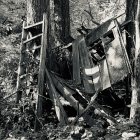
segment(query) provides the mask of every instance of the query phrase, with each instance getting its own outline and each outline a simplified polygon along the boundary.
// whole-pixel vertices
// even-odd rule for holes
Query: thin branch
[[[5,100],[16,94],[18,92],[15,92],[3,98]]]
[[[84,10],[88,15],[89,13],[90,18],[91,16],[91,21],[95,24],[99,26],[100,24],[94,20],[94,18],[92,14],[91,7],[89,1],[90,0],[87,0],[87,1],[89,8],[89,12],[88,10]]]
[[[95,24],[99,26],[100,24],[94,20],[92,19],[94,19],[92,14],[91,11],[84,10],[88,15],[89,13],[90,18],[91,16],[91,21]]]
[[[5,18],[5,19],[2,23],[2,25],[4,25],[8,18],[9,17]]]

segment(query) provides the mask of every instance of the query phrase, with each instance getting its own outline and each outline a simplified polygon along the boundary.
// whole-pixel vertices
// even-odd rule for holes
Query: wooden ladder
[[[41,117],[42,111],[42,99],[44,88],[44,83],[45,67],[46,56],[47,42],[47,36],[48,30],[47,32],[48,25],[47,20],[47,16],[45,13],[43,16],[43,21],[39,22],[29,26],[25,26],[25,22],[23,22],[22,36],[21,43],[21,48],[19,64],[18,72],[17,83],[16,91],[17,95],[16,100],[17,105],[21,99],[25,89],[26,89],[26,84],[25,79],[27,74],[26,73],[28,59],[27,61],[27,54],[29,50],[28,49],[29,44],[27,43],[34,42],[35,44],[35,40],[39,38],[41,38],[41,44],[40,46],[36,46],[33,48],[30,49],[36,49],[40,48],[40,62],[39,66],[38,81],[38,95],[37,110],[37,114],[36,114],[38,118]],[[33,34],[29,31],[32,29],[37,27],[38,26],[42,26],[42,33],[40,33],[34,36],[31,35]],[[30,38],[28,37],[30,33],[31,33]],[[37,122],[36,120],[36,122],[35,125]]]

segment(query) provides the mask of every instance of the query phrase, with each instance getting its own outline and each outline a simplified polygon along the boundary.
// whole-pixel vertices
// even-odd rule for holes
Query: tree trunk
[[[139,25],[140,17],[140,1],[138,0],[127,0],[127,18],[132,20],[133,21],[128,29],[128,31],[130,34],[132,39],[131,40],[131,41],[128,42],[128,46],[131,47],[131,51],[130,52],[134,54],[134,59],[132,56],[131,59],[133,62],[133,74],[131,79],[132,81],[132,94],[131,103],[130,120],[131,118],[133,122],[140,123],[140,105],[139,107],[140,101],[140,84],[139,86],[140,80],[140,72],[139,68],[140,62],[140,51],[139,53],[140,45],[140,29]],[[135,51],[133,51],[134,49],[134,44],[135,44]],[[135,42],[136,43],[130,42],[133,41],[132,38]]]
[[[30,25],[28,24],[33,24],[42,20],[43,20],[43,13],[47,13],[49,8],[49,0],[27,0],[27,24]]]
[[[50,16],[51,22],[51,36],[52,34],[51,40],[52,40],[50,45],[53,49],[53,47],[57,47],[59,46],[68,44],[68,43],[72,42],[72,38],[70,36],[70,23],[69,6],[69,0],[55,0],[51,1],[51,18]],[[65,75],[66,71],[64,70],[67,65],[63,63],[67,62],[62,60],[60,61],[58,66],[51,64],[57,64],[55,63],[56,55],[58,54],[53,54],[53,52],[50,52],[49,54],[51,58],[50,60],[51,60],[49,68],[54,71],[56,70],[56,71],[62,75]]]
[[[67,43],[67,39],[69,38],[70,32],[70,22],[69,7],[69,0],[54,0],[54,21],[55,41],[56,46],[58,46],[64,43]]]

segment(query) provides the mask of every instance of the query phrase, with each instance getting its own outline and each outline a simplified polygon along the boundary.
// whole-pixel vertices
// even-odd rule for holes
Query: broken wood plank
[[[72,80],[71,82],[63,79],[56,75],[52,72],[52,77],[53,77],[65,87],[69,89],[72,94],[73,97],[78,101],[79,101],[80,105],[81,103],[83,107],[86,107],[87,106],[88,100],[85,99],[79,89],[76,89],[80,86],[76,87],[78,86],[72,83],[74,82]]]
[[[89,48],[90,51],[103,43],[102,42],[100,39],[96,44],[90,47]],[[114,40],[112,39],[114,38],[110,38],[109,40],[105,42],[105,45],[107,45]],[[110,34],[111,34],[111,33],[110,32]]]
[[[97,92],[102,91],[101,75],[100,72],[100,66],[97,62],[96,66],[93,62],[92,57],[90,52],[90,61],[92,65],[92,67],[88,69],[85,69],[85,74],[92,77],[93,85],[94,83],[94,88],[96,92],[99,91]]]
[[[114,29],[115,25],[112,19],[109,20],[103,23],[99,26],[91,31],[86,37],[86,42],[88,45],[88,46],[92,44],[98,39],[106,33],[110,31],[110,29],[111,31],[113,27]]]
[[[110,120],[111,122],[116,124],[117,122],[110,114],[109,116],[110,112],[105,109],[105,108],[100,105],[95,101],[99,93],[100,92],[96,92],[92,98],[91,97],[91,102],[89,104],[83,111],[83,113],[82,111],[80,115],[79,113],[79,117],[78,115],[72,123],[72,125],[75,125],[80,117],[81,117],[88,111],[91,106],[92,106],[99,111],[101,112],[97,115],[103,116],[102,117]]]
[[[56,90],[52,79],[47,69],[46,70],[46,75],[48,79],[48,81],[46,82],[48,82],[51,93],[49,94],[51,94],[50,97],[52,97],[53,102],[57,117],[60,123],[60,125],[63,125],[61,126],[69,124],[68,123],[68,119],[65,111],[62,105],[58,96],[58,92]]]
[[[93,65],[94,68],[96,68],[96,70],[94,74],[92,75],[94,87],[96,92],[99,91],[97,92],[102,91],[102,83],[101,79],[100,66],[98,63],[97,65]]]
[[[75,84],[81,84],[80,68],[80,64],[79,51],[79,41],[81,40],[81,36],[79,36],[72,44],[72,54],[73,68],[73,80]]]
[[[95,91],[94,86],[92,81],[92,77],[86,75],[85,73],[85,69],[91,68],[91,65],[89,56],[86,44],[85,39],[86,38],[82,37],[79,43],[79,47],[80,57],[81,63],[82,77],[83,82],[85,91],[86,93],[93,94]]]
[[[56,87],[62,94],[65,99],[70,102],[71,105],[78,111],[77,103],[78,101],[71,95],[75,94],[75,92],[61,83],[60,83],[58,79],[52,75],[52,77],[54,84]],[[79,103],[79,110],[82,110],[83,108]]]
[[[100,111],[100,114],[99,115],[106,119],[110,120],[113,124],[117,124],[117,123],[116,119],[112,116],[111,112],[106,109],[95,101],[92,106],[96,109]]]
[[[99,62],[100,68],[100,75],[101,73],[100,77],[101,76],[102,90],[104,90],[110,87],[111,87],[111,77],[109,69],[109,65],[107,59],[106,58],[108,56],[105,50],[104,49],[105,48],[107,44],[106,45],[106,40],[105,39],[101,37],[102,44],[104,53],[105,53],[105,57],[106,55],[105,59],[103,59],[103,60]]]
[[[78,93],[66,86],[61,83],[57,78],[57,77],[52,75],[52,77],[55,87],[60,91],[63,96],[71,105],[80,115],[84,110],[84,109],[83,105],[76,100],[73,95],[78,94]],[[93,124],[93,119],[90,115],[86,114],[83,116],[83,117],[85,121],[86,121],[89,126],[92,126]]]
[[[100,92],[96,92],[92,98],[91,97],[91,101],[90,104],[86,107],[87,108],[82,111],[82,113],[81,111],[79,115],[77,115],[75,119],[72,123],[72,125],[75,125],[79,118],[84,115],[95,101],[95,100],[97,97],[99,93]]]
[[[111,87],[111,82],[110,75],[108,67],[107,60],[105,59],[101,61],[99,65],[100,65],[100,73],[101,81],[102,85],[101,83],[102,87],[102,89],[101,87],[102,91],[110,87]]]

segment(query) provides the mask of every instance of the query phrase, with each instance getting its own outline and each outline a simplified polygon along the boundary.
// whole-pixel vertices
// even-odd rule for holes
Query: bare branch
[[[90,11],[84,10],[87,14],[88,13],[91,18],[91,21],[95,24],[99,26],[100,24],[94,20],[92,19],[94,19],[92,13]]]

